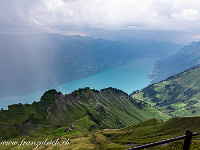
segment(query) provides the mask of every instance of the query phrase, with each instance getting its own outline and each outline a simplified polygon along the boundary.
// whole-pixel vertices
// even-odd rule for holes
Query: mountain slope
[[[162,111],[172,115],[175,116],[199,116],[200,114],[200,67],[195,67],[177,75],[169,78],[158,83],[150,85],[143,89],[132,93],[132,97],[146,102],[150,104],[154,107]]]
[[[161,121],[157,119],[153,119],[135,124],[121,129],[107,129],[103,130],[104,135],[108,137],[114,142],[120,144],[130,144],[135,143],[135,145],[139,144],[141,145],[168,139],[179,136],[184,135],[185,135],[186,130],[188,129],[193,132],[200,132],[199,123],[200,125],[200,117],[182,117],[178,118],[174,118],[167,120],[169,121],[161,122]],[[193,137],[192,143],[191,145],[191,149],[197,147],[196,149],[200,149],[200,144],[199,140],[195,138],[199,138],[199,136],[197,137]],[[167,148],[179,145],[179,143],[181,147],[183,146],[183,142],[182,141],[175,144],[171,144],[175,142],[173,142],[167,146]],[[161,149],[164,147],[159,146],[157,148]],[[195,143],[195,145],[192,144]]]
[[[184,71],[192,67],[196,66],[200,64],[200,42],[194,42],[189,45],[185,46],[181,49],[175,54],[165,59],[162,59],[156,63],[154,70],[154,74],[150,77],[154,80],[151,82],[155,83],[165,79],[173,75],[175,75]]]
[[[96,39],[89,37],[75,36],[71,36],[56,34],[50,34],[44,33],[42,34],[22,35],[0,34],[0,49],[1,53],[0,58],[0,70],[2,70],[0,76],[0,96],[16,96],[34,92],[43,89],[49,89],[58,85],[85,77],[97,73],[106,69],[120,65],[136,58],[157,57],[159,58],[167,55],[170,50],[176,50],[181,46],[173,43],[156,41],[143,40],[126,42],[120,41],[112,41],[104,39]]]
[[[137,145],[141,145],[183,135],[185,134],[186,128],[193,132],[200,132],[199,126],[200,122],[200,117],[191,117],[173,118],[167,121],[163,122],[157,119],[152,119],[131,125],[124,128],[118,129],[114,129],[94,130],[90,131],[88,127],[97,125],[88,118],[90,117],[85,117],[74,123],[70,125],[74,126],[75,130],[69,131],[65,131],[67,127],[63,126],[56,128],[48,127],[43,129],[39,128],[33,132],[32,128],[28,135],[19,137],[14,139],[15,142],[16,140],[19,144],[13,145],[9,145],[1,144],[0,147],[3,150],[12,149],[33,149],[37,147],[37,145],[39,149],[81,149],[94,150],[98,149],[123,150]],[[26,142],[27,141],[35,142],[40,141],[45,141],[46,139],[56,141],[58,138],[60,144],[48,145],[47,146],[42,144],[38,145],[26,144],[23,145],[19,148],[19,145],[25,137]],[[175,142],[169,143],[166,147],[165,145],[154,147],[156,149],[180,149],[183,145],[183,140]],[[191,149],[198,150],[200,146],[199,136],[192,138]],[[5,132],[0,131],[0,139],[5,136]],[[70,143],[66,145],[62,145],[62,143],[67,141],[68,138]],[[5,128],[0,126],[0,129]],[[9,131],[13,128],[9,128],[8,132]]]
[[[74,122],[88,115],[100,128],[118,128],[122,127],[138,122],[153,118],[158,116],[158,114],[164,119],[168,118],[168,116],[158,111],[147,105],[142,102],[137,101],[129,97],[129,95],[120,90],[111,88],[100,90],[102,91],[93,90],[86,88],[84,89],[80,89],[75,91],[70,94],[63,95],[63,94],[54,90],[47,91],[41,98],[40,102],[34,102],[31,104],[20,104],[12,105],[8,106],[8,110],[0,110],[0,124],[5,125],[14,125],[30,123],[33,124],[59,125],[61,125]]]

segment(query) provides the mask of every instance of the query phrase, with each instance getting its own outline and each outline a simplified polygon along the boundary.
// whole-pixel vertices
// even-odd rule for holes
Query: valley
[[[55,89],[49,90],[45,92],[39,101],[34,101],[32,104],[24,103],[9,105],[7,110],[1,108],[0,115],[0,142],[1,140],[0,149],[16,149],[17,147],[21,149],[77,149],[126,149],[135,146],[172,138],[178,136],[184,135],[187,129],[193,132],[200,132],[199,124],[200,106],[199,96],[200,84],[200,67],[194,65],[194,67],[176,75],[170,77],[157,83],[152,84],[140,90],[136,90],[129,95],[123,91],[112,87],[101,89],[92,89],[88,87],[79,88],[78,90],[74,90],[65,95],[59,91],[66,93],[68,92],[61,89],[68,89],[69,83],[59,86]],[[131,66],[137,69],[133,71],[133,75],[140,70],[144,71],[145,77],[148,76],[141,66],[144,65],[149,72],[152,68],[152,64],[144,62],[156,62],[151,59],[142,59],[126,64],[123,68],[117,67],[108,71],[108,75],[112,76],[114,82],[117,78],[113,78],[116,73],[120,72],[130,76],[131,75],[127,73]],[[183,144],[183,139],[169,144],[154,147],[157,149],[167,150],[172,148],[180,150]],[[199,135],[192,139],[191,150],[197,150],[200,148]],[[88,84],[91,88],[90,78],[82,78],[83,82]],[[96,77],[101,83],[103,81],[96,74],[92,78]],[[54,143],[44,144],[47,140],[54,141]],[[16,144],[5,143],[13,140]],[[128,87],[128,83],[125,82],[129,90],[132,85]],[[101,78],[105,80],[104,73]],[[78,86],[82,85],[76,80]],[[38,141],[43,141],[43,144],[38,143]],[[112,80],[108,78],[110,84]],[[132,82],[128,81],[132,84],[136,78]],[[145,82],[142,78],[141,82]],[[74,85],[74,80],[71,84]],[[119,71],[120,69],[124,71]],[[113,76],[111,74],[113,71]],[[23,142],[23,144],[18,145]]]
[[[131,94],[134,98],[141,100],[148,103],[155,108],[170,115],[174,117],[177,116],[177,117],[194,116],[199,116],[200,114],[200,99],[199,95],[200,89],[200,67],[195,67],[193,68],[188,70],[177,75],[170,77],[169,78],[158,83],[152,84],[143,89],[139,91],[136,91]]]
[[[125,0],[4,0],[0,6],[0,150],[126,150],[143,148],[147,150],[200,150],[200,32],[199,28],[200,22],[200,1],[194,0]]]
[[[62,92],[63,94],[67,94],[72,92],[77,89],[82,88],[89,87],[93,89],[100,90],[104,88],[111,87],[117,88],[120,89],[129,94],[133,91],[140,89],[146,86],[150,83],[150,79],[147,78],[148,74],[150,74],[153,68],[154,64],[156,60],[155,58],[143,58],[139,59],[136,59],[125,64],[116,67],[112,67],[100,72],[80,79],[73,81],[64,83],[59,85],[60,86],[52,87],[54,88],[58,91]],[[20,96],[16,96],[0,97],[0,99],[2,103],[0,103],[0,108],[8,109],[7,108],[7,106],[12,104],[15,103],[31,103],[34,101],[39,101],[41,97],[45,91],[50,90],[48,89],[44,90],[40,90],[36,92],[30,93],[32,94],[27,94]]]

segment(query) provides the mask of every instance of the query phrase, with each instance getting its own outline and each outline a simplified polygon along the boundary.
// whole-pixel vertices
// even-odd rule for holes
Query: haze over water
[[[154,62],[155,64],[155,59],[151,59],[145,58],[143,59],[138,59],[117,67],[108,69],[104,71],[81,79],[66,83],[61,85],[56,88],[57,90],[62,92],[63,93],[69,93],[79,88],[89,87],[98,90],[109,87],[112,87],[120,89],[129,94],[134,91],[143,88],[150,83],[150,79],[146,78],[151,72],[153,68]]]
[[[72,92],[80,88],[89,87],[92,89],[100,90],[101,89],[111,87],[117,88],[129,94],[135,90],[139,90],[145,87],[150,83],[150,79],[147,78],[148,75],[151,74],[153,68],[156,61],[156,59],[148,58],[144,58],[140,59],[137,59],[129,62],[123,65],[105,70],[96,74],[77,80],[65,83],[54,88],[58,91],[62,92],[63,94],[67,94]],[[49,90],[50,89],[45,89],[47,90],[37,92],[30,94],[21,96],[5,97],[0,97],[1,101],[0,108],[8,109],[7,108],[7,106],[12,104],[23,103],[27,103],[31,104],[34,101],[39,101],[41,96],[42,96],[45,91]]]

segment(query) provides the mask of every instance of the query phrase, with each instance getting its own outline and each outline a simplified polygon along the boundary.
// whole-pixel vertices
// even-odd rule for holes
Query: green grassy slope
[[[200,67],[195,67],[197,68],[193,68],[175,76],[174,76],[155,84],[153,84],[139,91],[134,92],[132,93],[132,97],[144,101],[148,103],[155,108],[164,112],[172,115],[173,116],[199,116],[200,114]]]
[[[43,145],[45,144],[38,145],[38,149],[62,149],[68,149],[96,150],[100,149],[111,150],[123,150],[134,146],[135,145],[140,145],[158,141],[182,135],[184,135],[187,128],[193,132],[200,132],[199,123],[200,125],[200,117],[191,117],[173,118],[165,122],[163,122],[158,119],[152,119],[131,125],[124,128],[118,129],[107,129],[99,130],[97,127],[99,126],[88,116],[81,118],[75,122],[71,123],[66,126],[54,127],[56,126],[45,126],[38,128],[37,126],[37,130],[29,129],[27,135],[22,135],[16,138],[10,139],[6,141],[16,141],[19,143],[25,138],[25,142],[30,142],[45,141],[46,139],[55,141],[55,140],[59,139],[59,143],[66,142],[69,138],[69,144],[65,145]],[[0,150],[13,149],[18,149],[23,150],[30,149],[34,149],[37,145],[24,144],[19,149],[19,145],[11,145],[0,144]],[[179,150],[183,145],[183,141],[172,142],[166,146],[158,146],[153,148],[160,149],[164,149],[168,150],[171,149],[175,149]],[[190,150],[199,150],[200,146],[199,136],[193,138],[191,147],[193,148]],[[68,126],[73,126],[74,130],[70,131],[66,131]],[[5,139],[0,139],[0,141],[5,141]]]
[[[193,132],[197,132],[200,133],[200,127],[199,129],[200,121],[200,117],[182,117],[178,118],[173,118],[165,122],[161,122],[161,121],[157,119],[153,119],[139,123],[133,125],[125,128],[119,129],[107,129],[103,130],[104,137],[105,136],[110,138],[112,142],[124,145],[129,144],[133,144],[140,145],[163,140],[168,139],[179,136],[184,135],[187,129],[188,129]],[[158,145],[158,148],[167,148],[179,146],[183,146],[182,143],[184,142],[180,141],[173,145],[173,144],[169,145],[166,147],[159,147]],[[199,136],[195,137],[193,137],[193,142],[197,144],[192,146],[198,146],[197,150],[199,148],[200,148]]]
[[[59,139],[59,143],[58,145],[52,144],[47,145],[43,144],[38,145],[37,149],[41,149],[41,150],[45,149],[48,150],[52,149],[63,150],[63,149],[70,150],[88,150],[109,149],[125,149],[130,147],[125,145],[114,143],[108,140],[106,136],[103,135],[99,129],[98,130],[93,127],[96,126],[97,128],[97,124],[91,120],[92,119],[88,116],[85,117],[69,125],[74,127],[74,130],[70,131],[66,131],[67,127],[68,126],[62,126],[58,128],[51,126],[38,128],[38,129],[33,131],[29,130],[27,134],[25,136],[21,136],[7,140],[3,139],[0,138],[1,144],[0,143],[0,148],[1,150],[14,149],[25,150],[30,149],[36,149],[37,145],[37,140],[43,142],[47,139],[48,142],[52,140],[53,141],[57,141],[55,140]],[[30,142],[35,142],[36,144],[22,144],[19,148],[19,145],[24,138],[27,143]],[[10,144],[2,144],[2,142],[8,142],[11,141],[15,141],[18,143],[14,145]],[[63,141],[65,144],[68,139],[69,143],[65,145],[62,145]],[[0,127],[1,130],[3,128],[1,127]]]
[[[74,122],[88,116],[90,120],[94,122],[98,128],[119,128],[123,127],[142,121],[158,117],[158,113],[163,120],[165,120],[170,117],[163,113],[142,102],[136,100],[132,98],[127,94],[120,90],[112,88],[109,88],[98,91],[96,90],[92,90],[88,88],[84,88],[75,91],[69,94],[64,95],[56,90],[50,90],[45,93],[44,94],[39,102],[34,102],[31,104],[17,104],[9,106],[7,110],[0,110],[0,125],[2,125],[6,128],[7,126],[11,126],[16,129],[14,133],[10,131],[7,133],[11,137],[14,137],[20,134],[19,128],[34,125],[66,125]],[[7,139],[9,136],[6,136]]]

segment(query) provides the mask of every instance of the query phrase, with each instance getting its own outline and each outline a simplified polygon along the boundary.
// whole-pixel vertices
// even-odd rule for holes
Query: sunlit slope
[[[188,129],[193,132],[197,132],[200,133],[200,127],[199,129],[200,121],[200,117],[181,117],[179,118],[173,118],[165,122],[161,122],[161,121],[157,119],[153,119],[136,124],[133,125],[125,128],[119,129],[107,129],[103,130],[103,132],[105,136],[110,138],[113,142],[120,144],[126,145],[127,144],[131,144],[135,143],[136,145],[139,144],[146,144],[163,140],[183,135],[185,135],[186,130]],[[197,143],[195,145],[191,145],[191,147],[195,147],[200,148],[200,144],[199,139],[198,141],[199,136],[195,137],[193,137],[193,143]],[[183,142],[177,142],[179,143],[168,145],[167,147],[179,146],[183,147]],[[163,146],[159,148],[164,148]]]
[[[139,91],[134,92],[132,93],[132,97],[146,102],[150,104],[155,108],[172,115],[173,116],[200,116],[200,67],[196,67],[191,69],[172,77],[168,78],[168,79],[155,84],[153,84]]]
[[[185,134],[186,128],[193,132],[200,132],[199,126],[200,122],[200,117],[187,117],[173,118],[165,122],[163,122],[158,119],[152,119],[131,125],[124,128],[118,129],[110,129],[98,130],[98,125],[88,116],[86,116],[66,126],[62,126],[58,128],[51,126],[41,128],[41,127],[33,131],[31,127],[29,127],[29,133],[25,136],[19,136],[18,138],[14,138],[13,140],[21,142],[25,137],[27,141],[44,141],[46,138],[55,140],[59,138],[61,143],[69,139],[69,145],[64,146],[60,145],[49,145],[47,146],[43,145],[39,145],[39,149],[84,149],[90,150],[103,149],[117,149],[123,150],[137,145],[141,145],[183,135]],[[162,146],[154,147],[157,149],[168,149],[178,147],[177,149],[182,149],[183,143],[183,141],[173,142],[166,146]],[[191,146],[191,149],[198,150],[200,147],[199,136],[193,138]],[[12,148],[12,149],[19,148],[19,145],[11,146],[13,145],[0,145],[1,150]],[[35,145],[24,145],[20,148],[25,149],[32,149],[36,147]],[[70,131],[66,131],[67,126],[73,126],[74,130]],[[5,133],[1,135],[5,135]]]
[[[0,110],[0,124],[5,125],[16,125],[29,123],[30,124],[60,125],[71,123],[86,116],[88,116],[97,124],[99,128],[118,128],[123,127],[142,121],[147,120],[151,118],[156,118],[159,116],[164,120],[170,118],[163,113],[142,102],[137,101],[124,92],[120,90],[112,88],[108,88],[99,91],[87,88],[76,90],[69,94],[64,95],[61,93],[54,90],[47,91],[41,98],[40,102],[34,102],[31,104],[17,104],[9,106],[7,110]]]

